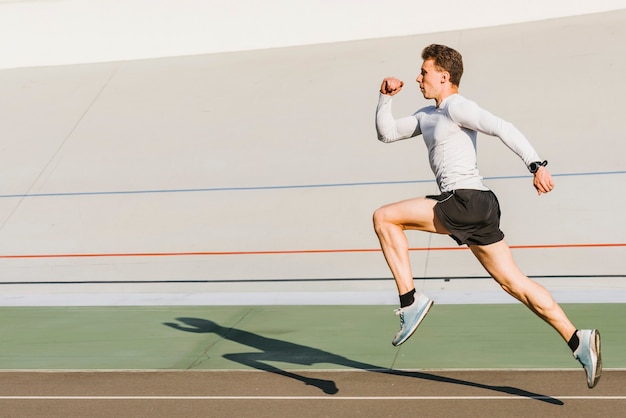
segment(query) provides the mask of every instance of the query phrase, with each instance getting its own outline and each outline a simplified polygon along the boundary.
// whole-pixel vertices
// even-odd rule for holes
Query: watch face
[[[547,161],[542,161],[544,162],[534,162],[530,163],[529,167],[529,171],[532,173],[536,173],[540,167],[545,166],[547,165]]]

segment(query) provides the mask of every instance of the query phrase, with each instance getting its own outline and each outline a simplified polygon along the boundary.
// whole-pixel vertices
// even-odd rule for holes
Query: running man
[[[424,97],[435,100],[435,105],[422,108],[410,116],[394,119],[391,108],[392,97],[402,90],[404,83],[397,78],[387,77],[382,82],[376,114],[376,127],[379,141],[388,143],[422,135],[428,151],[429,161],[441,194],[414,198],[386,205],[376,210],[373,217],[374,227],[386,260],[395,280],[399,292],[400,306],[395,312],[400,318],[400,330],[391,342],[395,346],[402,344],[414,333],[434,302],[424,294],[416,294],[410,263],[405,230],[416,230],[449,235],[460,245],[467,245],[477,259],[502,288],[554,328],[568,344],[586,372],[588,388],[593,388],[599,380],[602,369],[599,332],[595,330],[577,330],[547,290],[523,274],[517,266],[499,225],[500,210],[497,198],[483,183],[477,167],[476,140],[478,132],[498,137],[523,161],[534,176],[533,184],[539,195],[550,192],[554,186],[551,175],[546,167],[547,161],[541,159],[524,135],[511,124],[484,110],[458,93],[463,67],[461,54],[448,46],[432,44],[423,50],[421,71],[416,80]]]

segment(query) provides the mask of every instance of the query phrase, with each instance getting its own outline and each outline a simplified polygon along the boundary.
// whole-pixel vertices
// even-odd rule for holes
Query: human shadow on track
[[[365,371],[426,380],[483,389],[521,397],[533,399],[557,405],[565,404],[558,399],[509,386],[495,386],[422,372],[390,369],[352,360],[345,357],[322,350],[286,341],[270,338],[244,330],[230,327],[224,327],[210,320],[197,318],[175,318],[184,325],[176,323],[165,323],[163,324],[180,331],[196,333],[212,333],[217,335],[222,339],[229,340],[259,350],[259,352],[235,353],[224,354],[223,357],[234,362],[259,370],[264,371],[291,378],[308,385],[315,386],[327,394],[333,395],[340,392],[334,381],[307,377],[272,365],[266,362],[279,362],[303,365],[310,365],[322,363],[333,364]],[[193,368],[206,359],[204,355],[188,368]],[[219,341],[218,340],[206,349],[205,354]]]

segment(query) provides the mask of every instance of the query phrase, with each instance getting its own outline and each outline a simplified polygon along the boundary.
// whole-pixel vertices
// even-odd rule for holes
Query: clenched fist
[[[382,81],[380,92],[383,94],[392,96],[398,93],[402,89],[404,82],[394,77],[387,77]]]

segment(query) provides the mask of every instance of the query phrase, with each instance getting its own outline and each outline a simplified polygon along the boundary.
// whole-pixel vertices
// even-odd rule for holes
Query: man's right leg
[[[376,210],[373,216],[374,228],[379,240],[385,258],[395,280],[398,290],[401,295],[413,290],[414,286],[408,251],[408,241],[404,230],[419,230],[434,233],[448,234],[449,233],[437,219],[433,208],[438,203],[434,200],[420,197],[386,205]]]
[[[400,316],[401,328],[392,341],[392,345],[400,345],[411,336],[426,315],[434,301],[423,295],[414,296],[415,290],[408,249],[408,241],[404,230],[420,230],[429,232],[446,234],[448,232],[437,219],[433,209],[436,201],[422,197],[403,201],[383,206],[375,212],[373,218],[375,231],[378,237],[386,260],[395,280],[401,300],[401,308],[395,311]]]

